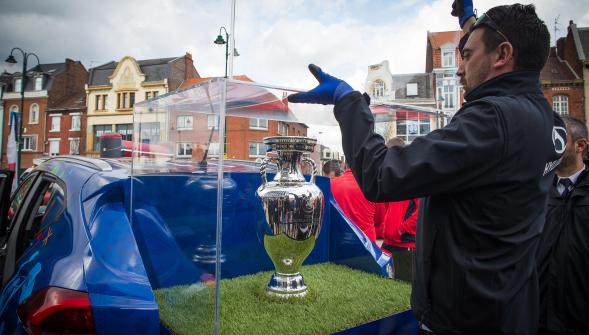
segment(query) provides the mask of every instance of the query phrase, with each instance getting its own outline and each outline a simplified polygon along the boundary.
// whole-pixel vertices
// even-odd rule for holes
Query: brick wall
[[[88,81],[88,72],[81,63],[70,59],[66,59],[64,71],[54,76],[51,87],[48,92],[49,100],[48,107],[53,107],[60,103],[64,99],[73,94],[85,92],[85,85]]]
[[[50,149],[50,143],[51,139],[59,139],[59,155],[70,155],[70,138],[78,138],[80,142],[79,152],[82,156],[85,152],[86,117],[86,110],[85,108],[81,110],[69,110],[53,111],[46,113],[47,135],[47,141],[44,147],[44,152],[49,155]],[[60,127],[59,132],[53,132],[49,131],[50,128],[52,115],[60,115]],[[76,113],[80,115],[80,130],[72,130],[72,114],[76,114]]]
[[[568,97],[568,101],[569,115],[570,116],[579,120],[585,123],[585,116],[583,103],[584,89],[582,83],[577,85],[567,85],[565,86],[543,85],[542,88],[543,93],[551,106],[553,101],[553,97],[557,95],[563,95]]]
[[[45,129],[44,114],[47,107],[47,98],[25,98],[24,102],[23,125],[23,135],[36,135],[37,139],[37,146],[36,150],[30,151],[22,151],[21,162],[21,168],[25,169],[32,166],[33,159],[41,157],[43,152],[43,145]],[[20,99],[3,100],[4,106],[4,126],[2,144],[3,148],[2,153],[2,167],[7,167],[6,149],[8,136],[10,130],[8,125],[10,110],[13,105],[17,105],[20,111]],[[38,124],[30,124],[30,109],[33,104],[37,104],[39,108]]]

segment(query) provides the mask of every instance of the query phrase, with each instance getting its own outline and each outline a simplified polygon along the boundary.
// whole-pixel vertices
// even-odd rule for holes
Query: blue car
[[[2,286],[0,297],[0,334],[170,334],[160,322],[157,303],[154,296],[155,289],[210,280],[215,274],[217,198],[217,188],[223,186],[223,226],[233,228],[223,230],[221,259],[224,263],[220,278],[230,278],[274,268],[258,239],[255,222],[261,216],[261,207],[254,191],[260,183],[259,166],[253,162],[225,161],[223,181],[219,182],[214,161],[204,166],[176,163],[164,163],[160,168],[142,171],[138,176],[131,176],[130,161],[63,156],[49,159],[27,174],[11,198],[9,189],[11,175],[3,170],[1,177],[0,263]],[[329,190],[329,179],[318,176],[317,183],[326,196],[325,219],[331,222],[324,226],[316,246],[306,263],[335,262],[383,275],[390,274],[392,262],[339,213]]]

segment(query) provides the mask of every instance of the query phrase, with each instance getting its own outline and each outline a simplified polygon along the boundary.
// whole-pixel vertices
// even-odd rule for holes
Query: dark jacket
[[[416,318],[438,333],[493,334],[530,334],[536,332],[538,319],[538,282],[535,259],[539,237],[545,222],[545,208],[554,168],[564,150],[564,123],[553,111],[541,92],[538,72],[511,72],[483,83],[465,97],[467,101],[447,126],[415,139],[410,146],[386,148],[383,138],[373,132],[374,119],[365,100],[358,92],[351,93],[338,102],[334,111],[341,128],[344,153],[367,199],[374,201],[394,201],[422,197],[417,228],[415,275],[413,279],[412,305]]]
[[[589,168],[586,161],[586,167],[577,180],[572,191],[564,199],[556,190],[556,176],[549,196],[547,220],[539,248],[538,263],[538,270],[540,281],[540,328],[563,334],[589,334]]]

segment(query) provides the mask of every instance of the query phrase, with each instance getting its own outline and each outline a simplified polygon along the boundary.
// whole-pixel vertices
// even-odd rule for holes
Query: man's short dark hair
[[[334,172],[336,176],[341,176],[342,172],[341,163],[337,160],[329,160],[324,164],[322,169],[324,175],[328,175],[330,172]]]
[[[547,61],[550,45],[550,35],[548,29],[543,21],[537,16],[534,5],[513,4],[513,5],[498,6],[490,9],[486,13],[497,25],[501,33],[505,34],[509,41],[512,45],[514,50],[515,70],[541,71]],[[491,29],[485,28],[483,34],[482,39],[487,51],[493,50],[505,40],[502,36]]]
[[[394,137],[390,139],[389,139],[386,144],[387,147],[399,146],[402,147],[405,145],[405,141],[402,138],[398,137]]]
[[[587,127],[584,123],[577,119],[567,116],[563,116],[565,117],[561,117],[565,123],[567,130],[568,134],[570,134],[573,141],[575,141],[581,138],[589,139],[588,136],[588,132]]]

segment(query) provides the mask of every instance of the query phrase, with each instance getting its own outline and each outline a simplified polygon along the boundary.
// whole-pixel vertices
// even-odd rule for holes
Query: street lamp
[[[229,49],[229,34],[224,26],[222,26],[219,31],[219,34],[214,42],[216,44],[222,46],[220,45],[225,45],[225,78],[229,77],[228,76],[227,69],[228,65]],[[236,48],[233,48],[233,56],[238,58],[239,54]],[[225,39],[224,39],[222,34],[224,30],[225,35]]]
[[[16,64],[17,62],[13,54],[15,50],[19,51],[21,53],[23,60],[21,84],[21,88],[20,90],[21,96],[21,100],[18,121],[18,132],[17,136],[18,140],[17,150],[16,169],[16,179],[18,183],[20,177],[21,157],[21,151],[23,143],[22,135],[23,129],[24,97],[27,78],[26,73],[28,58],[30,56],[34,56],[37,61],[37,67],[40,63],[38,56],[33,53],[26,53],[21,49],[17,47],[12,49],[10,54],[5,61],[11,64]]]

